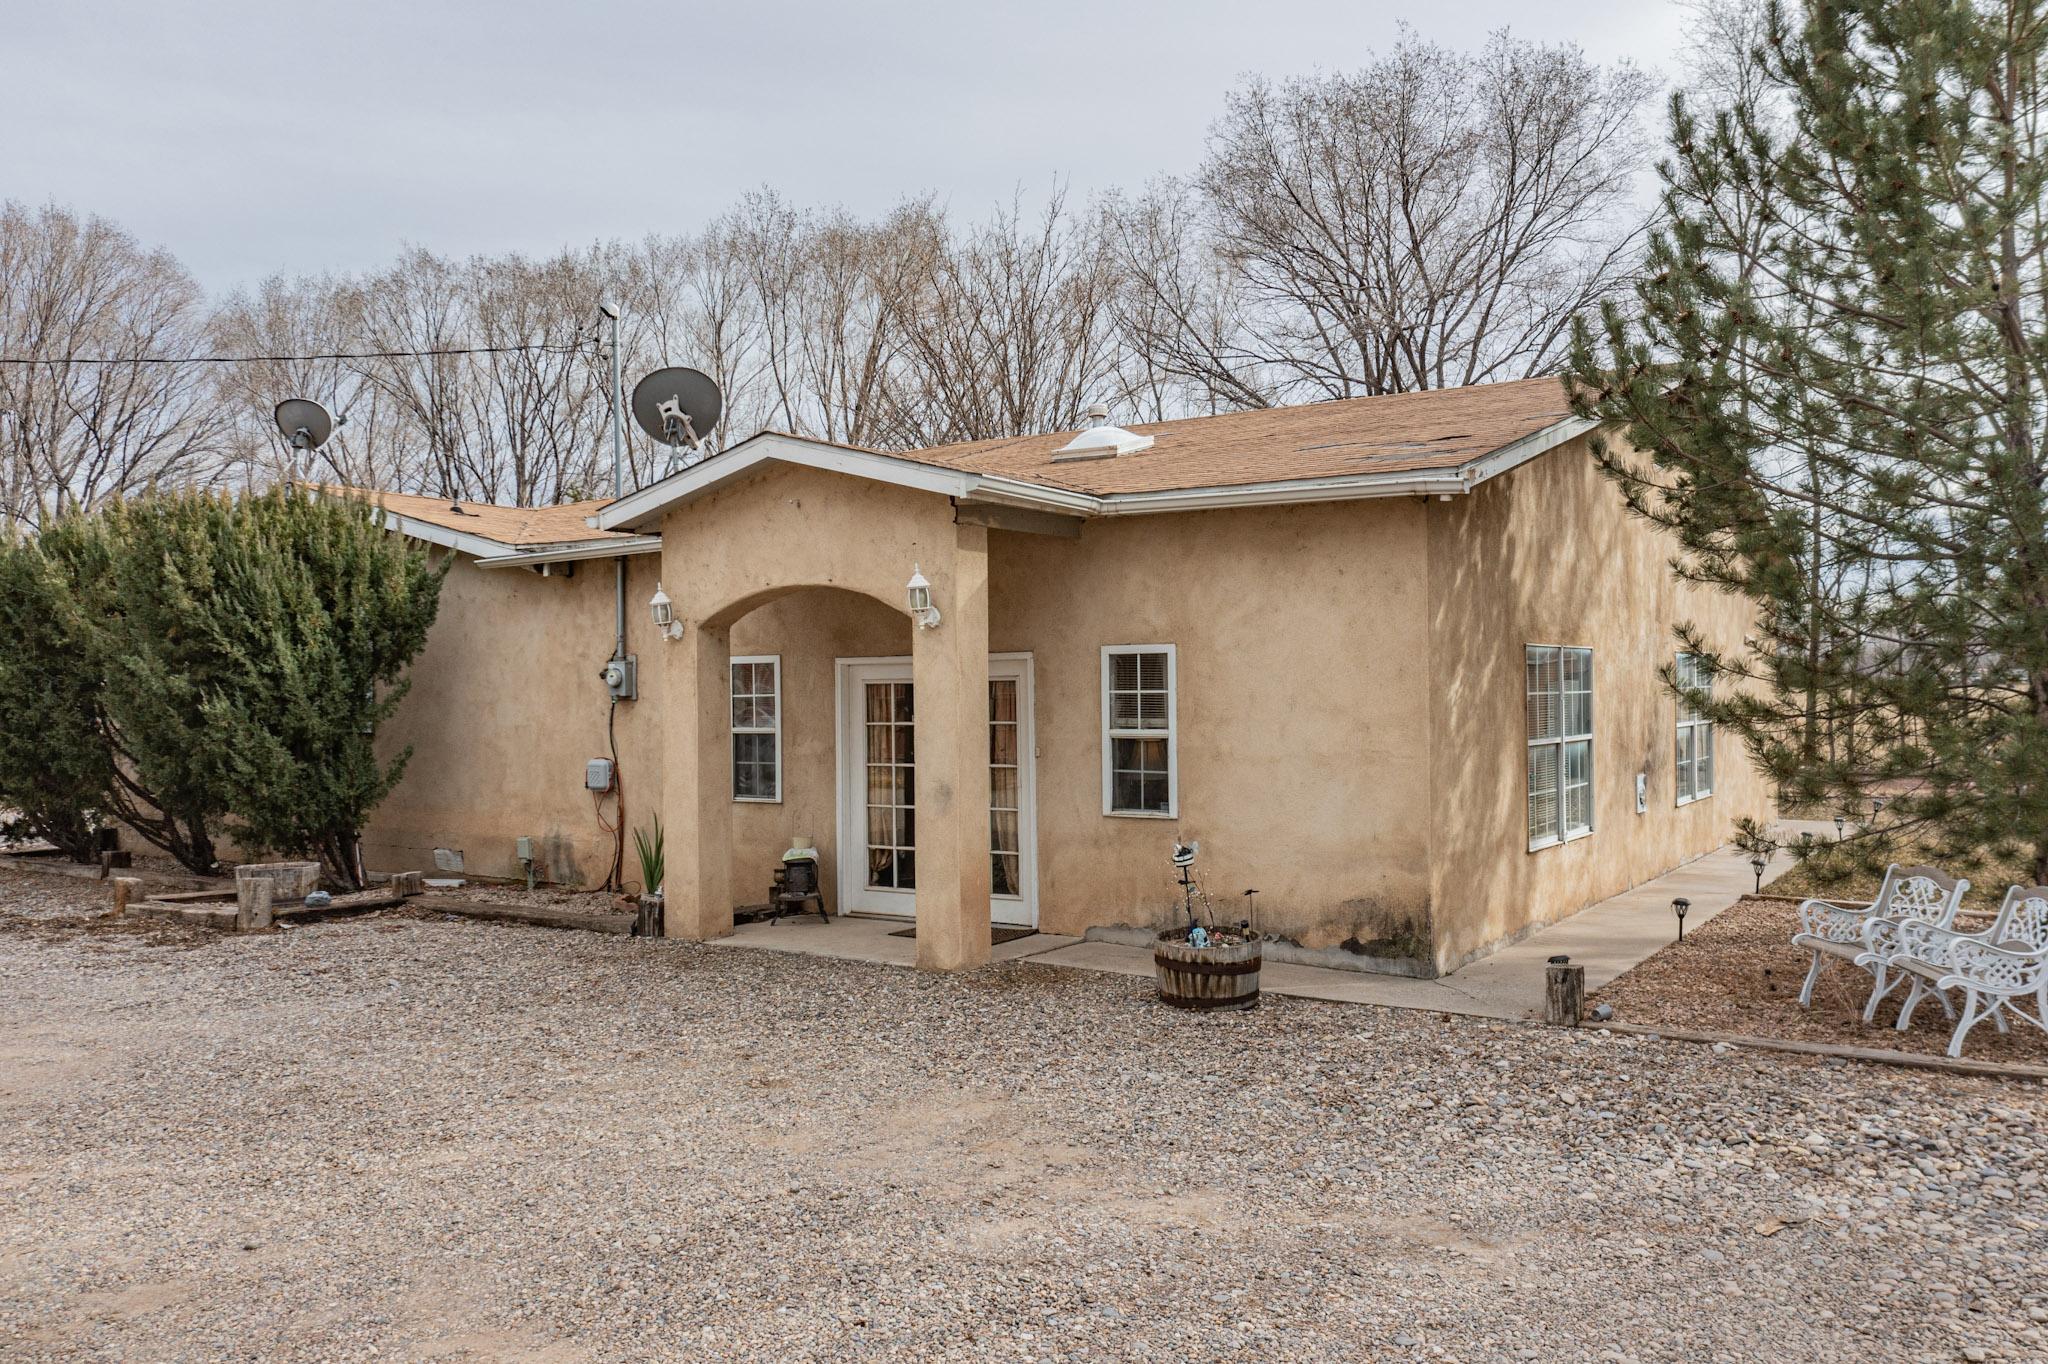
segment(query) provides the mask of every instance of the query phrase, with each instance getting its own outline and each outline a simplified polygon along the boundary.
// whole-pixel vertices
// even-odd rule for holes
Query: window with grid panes
[[[1529,848],[1534,849],[1590,833],[1592,824],[1592,653],[1590,649],[1535,645],[1525,647],[1525,705],[1527,732],[1527,804]]]
[[[779,656],[753,656],[731,659],[732,794],[734,800],[777,802],[781,798],[779,778],[780,720],[779,689]]]
[[[1682,693],[1677,700],[1676,752],[1676,798],[1678,804],[1685,804],[1712,794],[1714,781],[1713,758],[1714,725],[1701,708]],[[1675,679],[1681,691],[1709,692],[1711,686],[1711,672],[1702,659],[1692,653],[1676,654]]]
[[[1176,813],[1175,648],[1168,646],[1112,646],[1103,650],[1104,740],[1104,814],[1171,816]]]

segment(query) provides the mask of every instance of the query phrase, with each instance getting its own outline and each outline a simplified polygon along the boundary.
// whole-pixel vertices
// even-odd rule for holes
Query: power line
[[[119,365],[183,365],[305,362],[331,360],[385,359],[500,354],[529,352],[576,353],[586,350],[586,343],[580,341],[573,343],[529,343],[520,345],[355,352],[336,352],[300,355],[87,357],[0,356],[0,364],[61,366],[78,365],[114,366]]]

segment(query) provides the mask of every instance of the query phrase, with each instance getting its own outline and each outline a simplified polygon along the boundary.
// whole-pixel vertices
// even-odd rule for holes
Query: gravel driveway
[[[1189,1017],[1157,1008],[1140,981],[1017,964],[959,978],[761,953],[389,915],[236,939],[87,923],[99,887],[0,871],[0,1356],[10,1360],[861,1358],[1653,1360],[2044,1359],[2048,1342],[2048,1089],[1282,999],[1249,1016]]]

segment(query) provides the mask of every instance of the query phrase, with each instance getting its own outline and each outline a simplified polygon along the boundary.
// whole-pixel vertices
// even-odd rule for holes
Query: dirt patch
[[[1904,988],[1880,1005],[1875,1021],[1866,1025],[1860,1018],[1872,985],[1870,975],[1845,963],[1832,963],[1822,972],[1810,1009],[1799,1006],[1798,995],[1811,957],[1788,941],[1797,926],[1796,905],[1784,901],[1747,898],[1593,994],[1592,1001],[1612,1003],[1620,1022],[1936,1054],[1944,1054],[1953,1026],[1935,1001],[1922,1001],[1907,1033],[1894,1031]],[[2013,1020],[2011,1033],[1999,1034],[1991,1023],[1979,1024],[1967,1038],[1964,1055],[1977,1059],[2048,1063],[2048,1035],[2023,1020]]]

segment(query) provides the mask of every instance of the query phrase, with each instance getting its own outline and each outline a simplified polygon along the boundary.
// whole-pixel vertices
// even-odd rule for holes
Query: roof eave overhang
[[[1476,487],[1588,432],[1598,423],[1575,417],[1562,420],[1452,469],[1390,473],[1378,473],[1112,495],[1100,498],[1096,516],[1129,515],[1396,497],[1448,497],[1469,494]]]
[[[476,562],[480,568],[531,567],[549,564],[628,557],[659,553],[663,544],[660,535],[636,535],[600,540],[582,541],[540,546],[518,547],[479,557]]]
[[[1085,507],[1096,499],[1025,481],[978,474],[898,457],[765,432],[612,502],[587,520],[595,529],[645,532],[654,529],[666,511],[730,484],[767,463],[782,463],[861,477],[963,500],[985,500],[1067,514],[1091,514]]]
[[[655,527],[667,510],[731,483],[767,462],[780,462],[848,474],[940,494],[962,502],[986,503],[1085,518],[1407,496],[1455,496],[1470,493],[1475,487],[1595,428],[1596,422],[1572,416],[1541,429],[1453,469],[1379,473],[1103,495],[1091,494],[1004,476],[977,473],[767,432],[607,505],[587,522],[597,529],[645,532]]]
[[[480,558],[508,552],[512,547],[499,541],[385,510],[383,515],[386,528],[424,542],[448,548]]]

